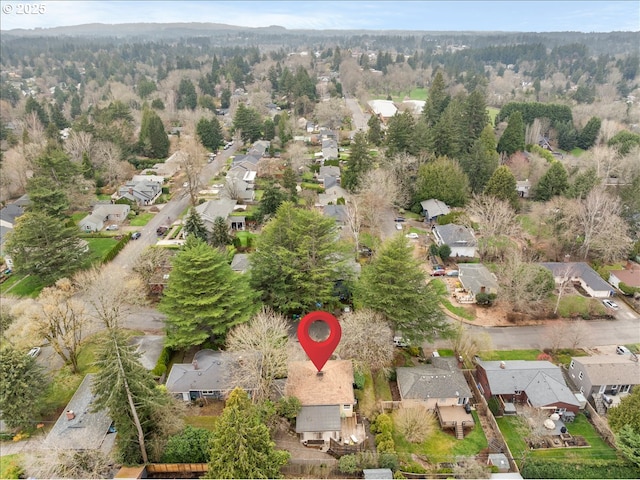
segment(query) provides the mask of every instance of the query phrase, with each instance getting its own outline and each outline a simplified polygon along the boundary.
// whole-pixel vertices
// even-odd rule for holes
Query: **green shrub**
[[[392,436],[390,432],[386,432],[377,435],[375,440],[378,453],[395,453],[395,444]]]
[[[582,459],[579,463],[565,459],[562,461],[555,461],[550,459],[536,458],[529,458],[522,467],[521,473],[524,478],[538,479],[549,478],[565,479],[580,478],[588,479],[591,478],[611,479],[626,478],[640,478],[640,472],[638,468],[627,462],[620,460],[604,460],[596,458],[592,460]]]
[[[171,349],[165,346],[162,351],[152,372],[153,375],[159,377],[166,373],[167,368],[172,356],[173,352]]]
[[[398,469],[399,465],[399,460],[397,454],[393,453],[385,452],[387,453],[381,453],[378,458],[378,464],[379,468],[388,468],[394,471]]]
[[[626,295],[633,295],[636,293],[640,292],[640,288],[630,286],[623,282],[620,282],[618,288]]]
[[[279,399],[276,405],[276,410],[277,414],[289,420],[293,420],[297,415],[301,408],[301,403],[299,399],[290,395],[289,397],[283,397]]]
[[[361,390],[364,388],[365,382],[365,374],[359,371],[355,371],[354,374],[354,383],[357,389]]]
[[[382,413],[376,418],[375,423],[375,433],[387,433],[391,434],[393,430],[393,422],[392,418],[388,414]]]
[[[103,263],[107,263],[111,261],[124,247],[128,243],[131,238],[132,233],[130,232],[125,234],[121,240],[119,240],[117,244],[108,252],[106,254],[103,259]]]
[[[357,460],[356,455],[351,454],[340,457],[338,464],[338,470],[343,473],[352,474],[356,474],[360,469]]]

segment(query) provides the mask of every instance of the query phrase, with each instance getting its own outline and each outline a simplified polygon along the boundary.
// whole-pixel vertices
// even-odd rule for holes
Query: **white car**
[[[620,355],[624,355],[633,353],[627,348],[628,347],[623,346],[617,346],[616,349],[616,353]]]
[[[418,239],[419,237],[419,235],[417,233],[413,232],[406,234],[405,237],[411,239]]]
[[[396,230],[401,230],[403,229],[402,224],[398,223],[396,223],[395,226]]]
[[[34,347],[29,351],[27,355],[30,357],[34,358],[38,356],[40,354],[41,350],[41,348],[39,347]]]
[[[189,183],[188,182],[184,182],[183,184],[183,188],[187,188],[189,185]]]
[[[119,229],[118,225],[114,224],[113,224],[106,227],[106,231],[114,231]]]
[[[606,299],[601,302],[607,307],[616,310],[619,308],[617,304],[615,302]]]

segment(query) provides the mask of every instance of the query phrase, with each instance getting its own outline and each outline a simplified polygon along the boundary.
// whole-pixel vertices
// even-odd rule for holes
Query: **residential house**
[[[285,387],[285,395],[298,398],[302,406],[296,418],[296,430],[302,443],[324,447],[328,447],[331,440],[338,442],[343,441],[347,442],[356,438],[358,442],[365,440],[365,432],[362,424],[358,425],[354,406],[356,402],[353,387],[353,366],[351,360],[329,360],[319,373],[311,361],[289,363],[288,377]]]
[[[500,409],[506,414],[517,414],[517,405],[528,405],[534,408],[557,411],[561,413],[567,411],[576,413],[581,406],[580,402],[565,382],[561,368],[547,361],[526,361],[522,360],[502,361],[482,361],[476,357],[476,374],[478,388],[487,400],[494,398],[498,401]]]
[[[109,434],[112,421],[105,408],[98,411],[93,411],[94,396],[91,389],[95,378],[95,374],[87,374],[67,405],[65,410],[60,416],[48,434],[44,443],[44,447],[60,450],[97,450],[102,448],[105,442],[112,446],[115,439],[115,433]]]
[[[640,364],[635,354],[618,355],[614,354],[602,354],[585,357],[572,357],[569,367],[568,373],[575,386],[596,409],[599,413],[604,414],[608,409],[616,405],[638,385],[640,385]]]
[[[245,217],[239,216],[231,216],[232,212],[236,209],[237,201],[226,198],[207,201],[195,207],[196,210],[200,215],[208,231],[212,231],[214,222],[217,217],[221,217],[226,220],[231,229],[236,230],[244,230],[245,226]]]
[[[469,264],[458,264],[458,278],[466,294],[463,299],[460,295],[457,299],[463,303],[475,303],[477,295],[481,293],[494,294],[498,294],[498,283],[495,276],[482,264],[467,263]]]
[[[517,181],[516,184],[516,190],[520,198],[528,198],[530,194],[531,184],[531,182],[527,179],[523,181]]]
[[[147,180],[138,182],[130,181],[120,187],[116,193],[112,197],[115,201],[124,198],[141,206],[152,205],[162,193],[162,183]]]
[[[445,225],[435,225],[432,229],[436,242],[439,246],[446,244],[451,248],[451,257],[476,257],[477,241],[472,231],[467,227],[461,225],[451,224]]]
[[[142,173],[138,175],[134,175],[131,180],[133,182],[151,181],[158,182],[164,185],[165,177],[158,175],[153,174],[150,170],[146,170],[150,174],[146,174]]]
[[[324,160],[334,160],[339,158],[338,144],[335,139],[328,138],[323,140],[321,144],[322,150],[322,156]]]
[[[317,207],[320,207],[332,204],[337,204],[340,198],[345,199],[347,198],[348,194],[345,189],[340,186],[336,184],[332,186],[325,189],[324,193],[318,193],[318,200],[316,204]]]
[[[241,164],[245,165],[245,167],[249,168],[248,165],[253,165],[257,172],[259,160],[262,158],[255,155],[248,155],[250,154],[244,155],[240,154],[233,157],[231,166],[232,168],[237,165]]]
[[[607,298],[614,295],[613,287],[608,283],[594,270],[586,262],[546,262],[539,264],[553,272],[552,273],[557,286],[564,283],[567,279],[574,283],[578,284],[591,296],[595,298]]]
[[[158,163],[154,164],[151,170],[155,172],[158,175],[167,178],[174,176],[180,169],[185,159],[186,153],[181,151],[177,151],[164,161],[166,162]],[[147,173],[144,170],[143,173]]]
[[[369,108],[374,115],[378,116],[383,123],[385,123],[399,111],[393,102],[388,100],[372,100],[368,102]]]
[[[340,184],[340,180],[341,172],[339,167],[335,166],[321,166],[319,170],[318,176],[318,180],[322,183],[325,189],[333,187]]]
[[[248,151],[247,154],[256,158],[259,160],[261,158],[266,154],[270,147],[270,142],[265,140],[257,140]]]
[[[616,288],[620,289],[620,283],[623,283],[629,287],[640,288],[640,265],[632,261],[628,261],[623,270],[615,270],[609,272],[609,283]]]
[[[235,199],[244,203],[252,203],[255,199],[255,192],[253,183],[250,183],[242,179],[237,178],[233,175],[227,175],[225,185],[222,194],[230,198]],[[248,178],[252,180],[255,179],[255,172],[245,172],[248,173]],[[246,178],[244,174],[242,178]]]
[[[309,133],[313,133],[315,129],[315,126],[313,122],[307,121],[306,124],[306,132]]]
[[[347,223],[347,213],[345,205],[327,205],[322,208],[323,215],[333,218],[338,226],[341,227],[345,226]]]
[[[450,213],[450,208],[443,202],[439,200],[435,199],[430,199],[421,202],[422,212],[425,218],[425,222],[430,223],[435,223],[435,222],[439,216],[445,215]]]
[[[246,182],[250,187],[250,188],[254,188],[255,181],[257,174],[257,165],[253,163],[247,161],[243,161],[233,165],[227,172],[227,178],[232,177],[238,180]]]
[[[13,231],[17,218],[24,214],[24,208],[16,203],[12,203],[7,205],[0,210],[0,256],[4,256],[4,246],[7,238],[7,234]]]
[[[98,204],[95,205],[91,214],[86,216],[79,222],[79,226],[82,231],[89,232],[96,232],[101,230],[107,224],[120,224],[126,220],[130,211],[130,205],[126,204]]]
[[[462,372],[458,367],[455,358],[434,357],[431,364],[423,364],[412,367],[396,367],[397,382],[403,407],[421,405],[436,412],[442,428],[455,428],[458,438],[464,438],[464,428],[473,427],[475,423],[467,405],[472,397],[472,394]]]
[[[251,395],[259,388],[262,366],[262,356],[256,352],[237,352],[215,351],[208,349],[197,351],[192,362],[184,364],[174,364],[167,378],[166,389],[178,398],[188,402],[200,399],[224,399],[230,391],[237,387],[241,387]]]

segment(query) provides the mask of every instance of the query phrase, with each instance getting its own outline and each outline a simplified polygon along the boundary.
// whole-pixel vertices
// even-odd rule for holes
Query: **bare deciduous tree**
[[[394,413],[395,424],[399,430],[410,443],[421,443],[433,433],[437,428],[436,421],[434,413],[430,411],[424,406],[414,406],[410,407],[403,407]]]
[[[335,129],[340,127],[345,118],[349,115],[349,111],[344,104],[344,100],[337,98],[332,98],[327,101],[320,102],[315,106],[314,117],[318,123],[331,129]]]
[[[247,357],[234,375],[240,381],[244,378],[255,378],[256,374],[260,375],[261,380],[256,399],[262,399],[269,398],[277,384],[276,379],[286,378],[289,355],[289,346],[288,325],[286,319],[280,314],[268,308],[264,308],[247,323],[236,326],[228,334],[226,343],[228,351],[241,352],[260,352],[260,358]]]
[[[360,233],[362,226],[362,217],[359,210],[359,200],[357,197],[353,197],[345,201],[345,214],[346,212],[345,222],[348,230],[355,243],[355,253],[357,257],[360,246]]]
[[[474,359],[472,358],[481,352],[491,352],[493,349],[493,344],[491,338],[487,333],[473,334],[462,325],[459,325],[454,328],[454,333],[450,340],[451,347],[457,355],[467,360]]]
[[[396,203],[400,193],[400,188],[395,177],[385,170],[379,168],[371,170],[364,175],[360,190],[357,196],[359,201],[363,224],[375,231],[380,228],[383,215],[389,209]]]
[[[560,348],[571,348],[576,350],[589,334],[589,325],[583,320],[557,320],[547,326],[545,335],[549,342],[549,347],[553,352],[557,352]]]
[[[189,184],[186,186],[190,199],[191,205],[196,206],[198,198],[198,193],[201,187],[201,181],[200,176],[206,164],[206,152],[200,143],[192,137],[184,140],[182,154],[180,161],[181,169],[185,176],[185,181]]]
[[[54,286],[43,289],[36,302],[31,305],[25,312],[25,317],[20,320],[29,322],[36,338],[43,338],[51,345],[56,354],[76,372],[78,364],[78,349],[84,337],[85,329],[91,324],[84,302],[73,297],[78,291],[69,279],[64,278],[57,281]]]
[[[91,133],[80,131],[72,131],[71,133],[64,143],[64,149],[74,163],[82,163],[85,152],[89,156],[90,160],[93,156],[96,143]]]
[[[464,458],[456,461],[453,471],[455,478],[472,479],[485,479],[491,477],[491,472],[489,468],[473,458]]]
[[[467,208],[467,213],[472,219],[478,223],[478,231],[480,235],[491,237],[499,235],[512,236],[520,232],[519,225],[516,220],[516,213],[508,202],[499,199],[491,195],[475,194]]]
[[[48,448],[40,448],[23,457],[23,464],[25,472],[32,478],[58,478],[81,479],[99,479],[112,477],[113,471],[113,462],[108,455],[100,450],[68,450],[49,446]]]
[[[342,337],[336,353],[343,359],[352,359],[357,370],[385,371],[392,363],[394,354],[393,333],[388,323],[381,314],[365,309],[346,314],[341,321]]]
[[[286,154],[282,155],[297,176],[304,172],[308,168],[311,161],[309,156],[308,149],[302,142],[291,142],[287,148]]]

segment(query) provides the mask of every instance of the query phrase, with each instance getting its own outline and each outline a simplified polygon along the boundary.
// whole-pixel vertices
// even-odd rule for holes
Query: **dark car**
[[[404,222],[406,221],[404,217],[403,217],[400,216],[395,218],[395,222]]]
[[[157,228],[156,232],[158,236],[162,236],[168,231],[168,227],[162,226]]]
[[[141,237],[141,233],[139,232],[135,232],[131,235],[131,239],[134,240],[136,240],[140,238]]]

